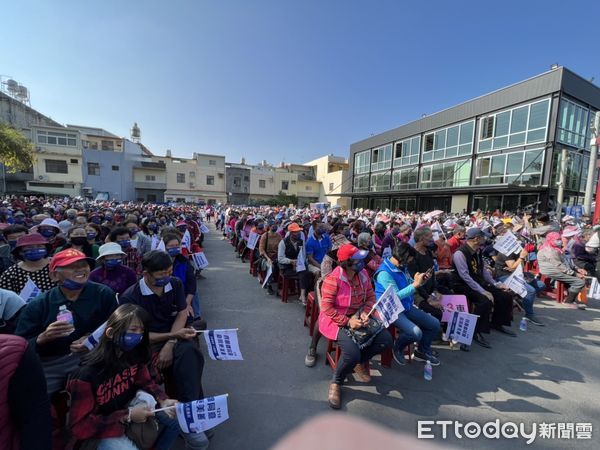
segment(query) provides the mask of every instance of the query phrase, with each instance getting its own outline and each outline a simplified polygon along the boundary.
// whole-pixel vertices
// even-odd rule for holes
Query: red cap
[[[351,244],[343,244],[338,250],[337,256],[339,262],[345,261],[349,259],[360,260],[365,258],[369,253],[369,252],[365,250],[361,250]]]
[[[64,267],[74,263],[78,261],[85,260],[90,266],[92,268],[94,267],[95,263],[91,258],[87,258],[84,253],[72,248],[70,248],[59,252],[54,255],[51,260],[49,267],[50,272],[57,270],[55,268]]]

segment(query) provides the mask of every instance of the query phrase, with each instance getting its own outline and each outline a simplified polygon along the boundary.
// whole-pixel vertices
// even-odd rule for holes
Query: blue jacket
[[[374,275],[375,285],[375,295],[378,300],[390,284],[392,284],[396,293],[400,299],[405,310],[405,311],[409,311],[413,305],[415,289],[412,285],[413,280],[408,273],[407,270],[401,271],[392,264],[389,259],[385,259]]]

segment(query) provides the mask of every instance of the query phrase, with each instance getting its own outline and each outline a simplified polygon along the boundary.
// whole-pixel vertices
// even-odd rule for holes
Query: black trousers
[[[389,332],[385,329],[380,332],[369,346],[361,350],[358,346],[348,335],[345,329],[341,328],[338,333],[337,344],[341,350],[341,355],[334,372],[332,382],[337,384],[342,385],[346,377],[351,373],[357,364],[362,364],[369,360],[376,355],[381,353],[392,346],[393,342],[392,338]]]
[[[495,286],[486,284],[483,288],[492,293],[494,299],[493,303],[484,295],[470,288],[465,284],[453,286],[454,293],[460,295],[465,295],[470,303],[474,306],[472,313],[479,316],[475,331],[479,333],[489,333],[491,327],[495,327],[505,325],[509,326],[511,324],[512,310],[512,295],[509,293],[495,287]]]
[[[300,289],[306,289],[307,292],[313,290],[313,277],[311,273],[307,270],[296,272],[291,266],[283,270],[283,276],[287,278],[298,279],[299,283]]]
[[[194,341],[180,340],[175,346],[173,353],[173,363],[171,368],[167,369],[172,377],[176,392],[176,399],[181,402],[188,402],[204,398],[202,383],[202,376],[204,364],[204,358],[199,348],[198,344]]]

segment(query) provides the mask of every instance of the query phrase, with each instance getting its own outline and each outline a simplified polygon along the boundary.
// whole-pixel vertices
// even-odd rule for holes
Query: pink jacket
[[[319,319],[319,329],[323,336],[333,340],[337,340],[339,329],[348,323],[349,317],[347,316],[351,301],[351,286],[342,268],[338,266],[328,275],[323,283]],[[373,305],[375,298],[370,280],[366,270],[363,269],[359,274],[361,284],[365,290],[365,299],[367,307],[363,311],[368,313]],[[333,295],[334,301],[332,306],[328,301]]]

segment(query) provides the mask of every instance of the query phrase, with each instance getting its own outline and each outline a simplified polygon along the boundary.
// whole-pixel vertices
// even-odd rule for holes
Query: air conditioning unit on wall
[[[38,181],[48,181],[49,179],[50,178],[46,175],[39,175],[37,178]]]

